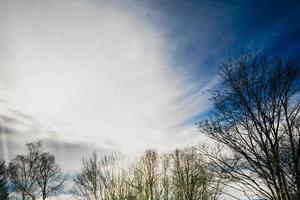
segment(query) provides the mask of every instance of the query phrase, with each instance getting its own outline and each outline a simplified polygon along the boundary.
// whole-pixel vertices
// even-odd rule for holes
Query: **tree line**
[[[116,154],[105,156],[98,159],[95,153],[91,158],[83,159],[83,168],[81,172],[74,177],[75,185],[73,189],[74,193],[88,200],[102,200],[106,199],[119,200],[123,199],[134,200],[179,200],[183,199],[190,200],[216,200],[220,195],[220,186],[217,178],[210,174],[208,168],[197,150],[193,148],[185,148],[187,149],[177,150],[171,153],[159,155],[155,150],[147,150],[135,163],[124,166],[124,162],[119,162],[120,160]]]
[[[250,53],[229,60],[220,66],[220,84],[209,92],[214,105],[207,119],[197,123],[200,131],[212,139],[213,143],[199,146],[176,150],[170,153],[160,154],[154,150],[147,150],[135,162],[128,162],[122,154],[113,153],[99,158],[96,153],[89,157],[82,159],[82,169],[73,178],[74,185],[72,192],[83,199],[91,200],[216,200],[225,195],[229,195],[233,198],[240,199],[241,192],[248,199],[258,198],[269,200],[296,200],[300,198],[300,82],[298,61],[294,59],[270,58]],[[17,155],[6,167],[4,162],[0,161],[0,199],[7,199],[7,180],[19,194],[23,200],[40,198],[45,199],[61,190],[65,179],[59,167],[55,162],[55,158],[53,154],[41,151],[41,146],[38,142],[27,144],[27,155]]]
[[[98,158],[96,153],[89,157],[82,159],[82,169],[73,177],[74,185],[71,192],[80,198],[88,200],[119,200],[123,199],[134,200],[156,200],[181,199],[194,200],[198,199],[205,200],[212,200],[217,199],[220,195],[220,186],[218,180],[207,170],[209,166],[206,166],[201,156],[195,148],[187,148],[180,150],[176,150],[171,153],[159,155],[157,151],[148,149],[134,162],[126,162],[125,156],[119,153],[112,153]],[[65,179],[59,167],[55,162],[55,158],[52,154],[41,151],[41,142],[34,142],[27,145],[27,154],[17,156],[11,161],[6,169],[3,160],[0,165],[1,181],[1,200],[8,199],[8,191],[5,187],[5,182],[9,180],[15,190],[23,200],[31,199],[34,200],[38,198],[45,199],[60,192],[63,186]]]

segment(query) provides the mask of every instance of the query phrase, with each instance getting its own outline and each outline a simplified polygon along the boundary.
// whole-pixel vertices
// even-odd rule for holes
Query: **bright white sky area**
[[[131,154],[142,151],[146,148],[155,148],[159,150],[166,150],[186,145],[198,144],[202,137],[198,132],[192,118],[206,111],[209,107],[208,97],[204,92],[216,83],[216,78],[204,85],[189,82],[190,76],[188,68],[175,69],[176,57],[168,46],[171,41],[164,35],[164,26],[150,22],[152,21],[141,13],[148,11],[140,8],[134,2],[124,3],[117,1],[104,1],[100,3],[92,1],[1,1],[0,12],[0,53],[1,117],[2,131],[0,157],[9,159],[16,154],[24,151],[25,143],[41,139],[46,147],[55,153],[59,162],[65,171],[76,170],[80,164],[81,157],[96,151],[100,153],[116,150]]]

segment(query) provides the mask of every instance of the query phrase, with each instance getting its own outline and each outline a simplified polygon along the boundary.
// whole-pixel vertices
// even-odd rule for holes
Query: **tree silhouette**
[[[210,119],[199,123],[200,129],[214,139],[229,148],[232,151],[226,153],[218,151],[206,155],[214,161],[231,180],[262,197],[268,199],[285,200],[300,199],[300,118],[299,114],[300,110],[299,79],[298,66],[292,58],[285,61],[281,59],[274,59],[270,60],[261,56],[250,54],[231,60],[221,66],[221,76],[222,84],[217,88],[213,92],[214,111]]]
[[[17,192],[21,193],[22,197],[23,200],[25,200],[28,196],[32,199],[35,200],[38,189],[37,181],[36,180],[35,173],[37,169],[37,162],[40,152],[41,142],[36,142],[38,143],[30,143],[26,144],[28,154],[26,155],[18,155],[10,162],[9,167],[10,181],[15,185]]]
[[[101,165],[99,160],[96,154],[94,153],[92,157],[87,159],[83,158],[82,161],[83,166],[82,171],[75,176],[74,181],[75,185],[73,189],[74,193],[81,196],[85,199],[90,200],[99,200],[103,199],[104,196],[103,191],[104,185],[102,181],[101,182],[101,177],[102,175],[100,167]]]
[[[37,196],[41,196],[43,200],[47,198],[49,195],[54,194],[61,188],[64,182],[61,171],[59,167],[55,162],[55,158],[53,154],[42,152],[41,149],[41,142],[35,142],[26,144],[27,150],[27,155],[18,155],[10,162],[9,167],[10,180],[15,186],[17,192],[21,193],[22,199],[24,200],[29,197],[33,200],[35,200]]]
[[[42,196],[42,199],[44,200],[50,195],[54,194],[62,188],[64,181],[64,179],[62,175],[61,170],[57,164],[55,162],[55,156],[49,153],[41,153],[38,157],[36,166],[36,170],[34,174],[38,187],[41,192]]]
[[[201,156],[197,153],[195,149],[191,148],[188,148],[183,150],[176,150],[172,155],[173,161],[174,163],[172,176],[173,180],[173,184],[174,190],[176,197],[180,199],[191,200],[213,200],[218,198],[218,196],[214,195],[215,190],[210,187],[213,182],[213,178],[209,175],[207,166],[205,166]]]
[[[0,200],[6,200],[8,199],[7,184],[7,173],[5,165],[5,161],[0,160]]]

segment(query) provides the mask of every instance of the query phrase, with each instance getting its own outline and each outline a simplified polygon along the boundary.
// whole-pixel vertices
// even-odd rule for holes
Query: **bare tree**
[[[6,200],[8,199],[7,182],[7,172],[5,164],[5,161],[0,160],[0,200]]]
[[[100,174],[101,172],[100,181],[103,183],[104,187],[104,199],[109,199],[113,200],[126,199],[126,191],[124,191],[125,178],[123,168],[123,155],[115,152],[108,155],[103,156],[100,161]]]
[[[161,194],[159,186],[159,179],[160,175],[159,166],[159,160],[158,153],[154,150],[146,150],[144,154],[141,157],[138,162],[134,163],[132,167],[133,175],[132,173],[131,181],[131,185],[135,192],[135,199],[143,199],[152,200],[159,199]]]
[[[214,179],[209,175],[207,167],[203,161],[199,153],[193,148],[187,148],[182,150],[176,150],[172,155],[173,165],[172,170],[173,188],[173,192],[175,196],[175,199],[196,200],[213,200],[219,197],[214,193],[219,189],[215,187],[211,187]]]
[[[103,199],[104,196],[103,191],[104,186],[102,182],[101,183],[101,178],[100,163],[98,158],[97,157],[96,153],[94,153],[92,157],[87,159],[83,158],[82,162],[83,166],[81,172],[76,175],[74,179],[75,185],[73,189],[74,193],[81,196],[85,199],[90,200],[99,200]]]
[[[135,200],[140,199],[146,199],[146,195],[145,193],[146,187],[144,183],[144,176],[143,171],[141,168],[140,163],[134,163],[131,167],[130,165],[129,171],[131,172],[128,177],[127,181],[129,185],[129,192],[131,199]]]
[[[300,109],[299,80],[298,65],[291,59],[285,61],[281,59],[268,60],[267,58],[251,54],[234,59],[222,65],[221,74],[222,84],[213,91],[213,100],[215,104],[215,109],[210,119],[199,123],[201,130],[206,133],[212,138],[228,147],[231,151],[225,154],[220,152],[213,154],[207,154],[232,180],[258,195],[267,199],[278,200],[285,200],[300,199],[300,120],[299,115]]]
[[[25,200],[28,196],[32,199],[35,200],[37,192],[38,185],[37,184],[35,176],[35,172],[37,169],[37,162],[40,152],[41,142],[36,142],[38,143],[32,143],[26,144],[27,149],[28,153],[27,155],[19,155],[17,156],[10,162],[9,167],[10,181],[15,185],[17,192],[21,193],[22,197],[23,200]]]
[[[158,154],[156,151],[152,150],[147,150],[144,155],[141,159],[141,165],[144,177],[144,183],[146,187],[145,186],[146,191],[145,189],[146,198],[150,200],[159,199],[160,195],[159,188],[158,188],[160,172],[158,166],[159,159]]]
[[[36,169],[34,173],[36,181],[42,196],[42,199],[44,200],[50,195],[54,194],[62,188],[65,179],[63,177],[61,170],[57,164],[55,162],[55,156],[49,153],[41,153],[38,157],[36,165]]]
[[[112,153],[108,155],[104,155],[99,160],[95,152],[93,156],[87,159],[83,158],[82,163],[83,163],[83,167],[80,173],[77,174],[74,179],[75,185],[73,189],[74,193],[88,200],[114,200],[129,199],[130,193],[129,185],[127,179],[126,173],[125,173],[122,165],[123,161],[123,156],[119,153]]]
[[[168,154],[164,154],[160,157],[161,177],[161,199],[163,200],[167,200],[171,199],[172,193],[172,181],[171,172],[172,174],[171,165],[171,156]]]
[[[55,156],[49,153],[41,152],[41,142],[35,142],[26,144],[27,150],[27,155],[18,155],[10,162],[9,167],[10,181],[15,185],[17,192],[21,193],[22,199],[24,200],[28,197],[34,200],[36,199],[36,197],[41,195],[43,200],[47,198],[49,195],[53,194],[61,188],[63,184],[64,180],[62,177],[61,171],[57,164],[55,164]]]

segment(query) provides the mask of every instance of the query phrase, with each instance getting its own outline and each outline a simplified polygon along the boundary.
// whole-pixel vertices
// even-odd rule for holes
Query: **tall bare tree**
[[[199,153],[193,148],[188,148],[181,150],[177,150],[172,154],[173,166],[172,168],[173,190],[176,199],[181,200],[213,200],[219,197],[214,193],[219,189],[215,187],[211,187],[213,184],[213,179],[208,172],[208,166],[205,165]]]
[[[274,59],[270,60],[261,56],[250,54],[233,59],[221,66],[221,76],[222,84],[213,91],[213,100],[215,109],[210,119],[199,123],[201,130],[206,133],[212,138],[228,147],[231,151],[226,153],[207,154],[233,181],[262,197],[267,199],[278,200],[293,200],[300,199],[300,119],[299,114],[300,110],[299,79],[299,66],[293,59]]]
[[[53,194],[61,188],[63,184],[64,180],[61,171],[59,167],[55,162],[55,156],[49,153],[42,152],[41,145],[41,141],[26,144],[27,150],[27,155],[18,155],[10,162],[9,167],[9,173],[11,182],[15,185],[16,189],[21,195],[23,200],[30,198],[34,200],[39,196],[41,196],[43,200],[47,198],[49,195]]]
[[[171,199],[172,195],[172,179],[171,172],[172,174],[171,166],[172,162],[171,161],[171,156],[168,154],[162,154],[164,155],[160,156],[160,166],[161,176],[160,174],[161,180],[161,199],[163,200],[167,200]]]
[[[5,162],[6,161],[0,160],[0,200],[8,200],[7,182],[8,173],[7,172],[5,164]]]
[[[42,196],[42,199],[44,200],[50,195],[54,194],[62,188],[64,181],[65,180],[59,167],[55,162],[55,156],[49,153],[44,153],[39,154],[36,164],[36,169],[34,173],[37,184]]]
[[[93,156],[87,159],[83,157],[82,164],[83,162],[83,167],[80,173],[77,174],[74,179],[75,185],[73,189],[74,193],[88,200],[114,200],[129,199],[128,196],[130,196],[130,190],[126,174],[123,170],[122,161],[123,163],[123,156],[118,153],[112,153],[108,155],[105,155],[99,159],[94,152]]]
[[[92,157],[87,159],[83,157],[82,164],[83,164],[81,172],[76,175],[74,179],[75,185],[73,189],[73,192],[87,200],[99,200],[103,199],[104,196],[103,191],[104,186],[101,180],[100,162],[95,152]]]
[[[141,169],[143,172],[145,188],[145,191],[146,199],[152,200],[159,199],[160,195],[158,184],[159,184],[159,180],[160,172],[158,166],[159,168],[159,159],[158,154],[156,151],[152,150],[146,150],[145,154],[142,156],[141,161]]]
[[[26,155],[19,155],[17,156],[10,162],[9,167],[10,181],[15,185],[17,192],[21,193],[22,197],[23,200],[25,200],[28,196],[32,199],[35,200],[37,192],[38,186],[36,180],[35,173],[37,169],[37,162],[40,152],[41,142],[36,142],[38,143],[32,143],[26,144],[28,154]]]
[[[100,161],[100,174],[101,172],[100,181],[103,183],[104,187],[104,199],[109,199],[113,200],[126,199],[126,191],[124,191],[125,183],[125,178],[123,168],[123,155],[115,152],[108,155],[103,156]]]
[[[159,185],[160,183],[159,179],[161,174],[160,175],[159,164],[159,158],[158,153],[154,150],[150,150],[150,149],[145,151],[145,152],[136,163],[133,164],[132,169],[133,172],[131,178],[130,183],[134,192],[135,199],[155,200],[160,198],[161,193]]]

